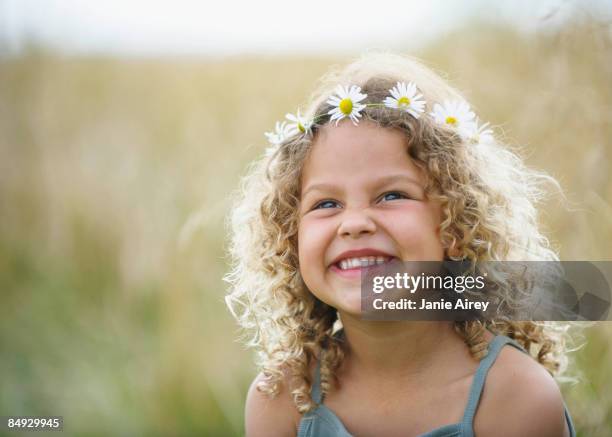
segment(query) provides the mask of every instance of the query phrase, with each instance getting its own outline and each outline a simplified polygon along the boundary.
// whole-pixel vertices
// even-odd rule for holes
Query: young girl
[[[340,71],[327,74],[304,116],[287,114],[288,122],[278,123],[275,132],[267,134],[272,145],[245,178],[231,220],[233,269],[227,278],[232,287],[226,301],[235,317],[250,335],[248,345],[257,349],[261,371],[250,388],[246,404],[246,436],[574,436],[573,425],[552,374],[565,370],[565,329],[561,325],[527,322],[447,322],[371,321],[361,318],[360,270],[395,260],[411,261],[466,260],[557,260],[537,226],[536,202],[540,193],[535,187],[544,177],[525,168],[518,157],[496,141],[492,131],[481,125],[460,94],[416,60],[389,54],[368,54]]]

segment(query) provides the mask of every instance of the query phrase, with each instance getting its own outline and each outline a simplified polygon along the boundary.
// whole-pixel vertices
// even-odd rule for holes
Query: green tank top
[[[488,353],[481,361],[474,376],[470,390],[467,405],[461,422],[437,428],[418,437],[474,437],[473,422],[482,392],[487,374],[502,349],[506,345],[511,345],[522,351],[526,352],[518,343],[505,336],[496,336],[489,344]],[[320,382],[320,361],[316,367],[315,376],[311,393],[313,400],[318,406],[304,415],[300,421],[297,437],[352,437],[338,417],[328,408],[322,402]],[[572,420],[566,407],[565,416],[569,431],[570,437],[575,437],[575,432]]]

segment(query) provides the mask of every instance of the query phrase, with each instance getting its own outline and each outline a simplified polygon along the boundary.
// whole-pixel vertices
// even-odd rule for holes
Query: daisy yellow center
[[[451,125],[455,125],[457,124],[457,120],[456,118],[452,116],[448,116],[445,121],[446,121],[446,123]]]
[[[341,100],[339,104],[339,108],[342,113],[346,115],[349,115],[352,111],[353,107],[353,103],[350,98],[345,98]]]
[[[298,129],[301,133],[304,133],[305,132],[305,128],[303,124],[302,123],[298,123],[297,125]]]
[[[409,106],[411,102],[409,98],[404,96],[399,99],[398,100],[398,106],[404,107]]]

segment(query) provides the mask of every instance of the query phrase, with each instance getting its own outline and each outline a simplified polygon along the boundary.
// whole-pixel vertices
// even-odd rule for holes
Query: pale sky
[[[359,52],[366,48],[415,48],[448,31],[464,25],[472,17],[488,22],[508,24],[523,31],[532,31],[560,24],[579,7],[599,17],[610,16],[612,2],[608,0],[575,1],[563,0],[508,0],[504,1],[470,0],[358,0],[349,1],[329,0],[294,1],[288,0],[165,0],[0,0],[0,53],[17,54],[29,38],[68,54],[109,54],[129,56],[187,55],[226,56],[246,54],[322,54]],[[552,19],[544,18],[557,9]]]

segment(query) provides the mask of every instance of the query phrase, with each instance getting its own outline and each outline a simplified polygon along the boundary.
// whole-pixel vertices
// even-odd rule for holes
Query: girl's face
[[[340,311],[358,315],[361,311],[361,264],[387,262],[394,258],[406,261],[441,261],[445,255],[439,236],[441,214],[439,205],[426,199],[424,192],[425,176],[409,157],[405,137],[398,131],[380,127],[368,121],[361,121],[358,127],[344,120],[337,126],[328,124],[319,130],[302,174],[298,237],[298,252],[301,275],[310,291],[321,300]]]

